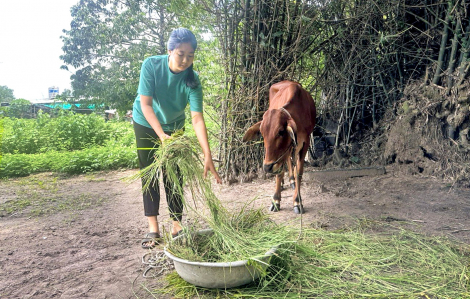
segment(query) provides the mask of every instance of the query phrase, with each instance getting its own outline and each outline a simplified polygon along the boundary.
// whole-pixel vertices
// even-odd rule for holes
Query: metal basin
[[[177,273],[186,281],[197,286],[208,288],[230,288],[240,286],[252,282],[261,276],[269,265],[270,258],[276,252],[276,247],[272,248],[262,256],[255,259],[238,261],[230,262],[195,262],[179,258],[168,252],[167,247],[164,247],[164,254],[173,261]],[[213,234],[212,229],[205,229],[197,232],[197,234]],[[174,239],[185,238],[183,234]]]

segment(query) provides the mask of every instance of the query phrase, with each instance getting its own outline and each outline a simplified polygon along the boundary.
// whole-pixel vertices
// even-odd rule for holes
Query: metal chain
[[[143,278],[154,278],[162,275],[165,273],[170,271],[174,269],[174,266],[171,260],[170,261],[164,252],[160,250],[160,251],[149,252],[143,255],[142,259],[142,263],[147,266],[143,273]],[[153,269],[153,274],[148,273]]]

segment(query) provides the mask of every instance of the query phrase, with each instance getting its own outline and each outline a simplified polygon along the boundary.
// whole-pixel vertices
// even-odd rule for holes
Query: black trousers
[[[152,164],[154,160],[154,150],[142,150],[138,148],[156,148],[157,144],[151,140],[160,140],[153,129],[140,125],[133,121],[133,126],[135,132],[139,165],[140,169],[142,169]],[[175,191],[171,184],[168,180],[164,170],[162,174],[165,192],[171,219],[175,221],[182,221],[183,206],[182,195]],[[155,216],[159,215],[160,193],[158,176],[154,178],[148,189],[143,191],[143,199],[145,216]],[[182,177],[179,175],[179,182],[182,186]],[[164,132],[168,135],[170,135],[174,132]],[[177,170],[178,175],[181,171]]]

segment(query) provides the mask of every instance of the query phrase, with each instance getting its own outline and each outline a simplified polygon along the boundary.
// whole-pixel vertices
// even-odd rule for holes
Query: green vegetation
[[[197,140],[194,136],[175,134],[160,145],[154,152],[155,159],[152,164],[135,175],[134,178],[143,178],[144,184],[143,188],[147,189],[154,180],[161,172],[165,172],[168,179],[174,185],[173,189],[183,195],[185,191],[183,187],[190,193],[195,205],[201,204],[208,208],[210,212],[207,216],[188,202],[184,202],[185,207],[196,213],[197,217],[213,229],[214,235],[211,239],[209,244],[200,245],[197,237],[189,238],[182,244],[175,242],[170,244],[169,250],[181,258],[194,258],[199,255],[198,260],[203,261],[217,261],[221,262],[247,259],[263,254],[273,246],[283,242],[290,242],[288,234],[271,234],[271,230],[277,230],[274,224],[268,222],[268,217],[260,211],[253,211],[246,209],[241,209],[238,214],[232,215],[225,209],[213,192],[209,180],[203,178],[203,167],[200,157],[200,148]],[[196,225],[192,227],[186,227],[187,235],[200,229]],[[181,173],[184,181],[181,186],[179,177]]]
[[[52,118],[48,113],[39,113],[36,119],[25,119],[5,118],[3,123],[4,127],[4,133],[1,147],[2,153],[17,154],[30,154],[45,153],[51,151],[72,151],[85,149],[94,146],[103,146],[110,142],[119,141],[122,146],[130,147],[134,142],[132,127],[129,123],[119,122],[105,122],[104,118],[96,114],[85,115],[81,114],[73,114],[62,111],[58,117]]]
[[[4,107],[0,107],[0,115],[3,116],[19,118],[30,118],[31,116],[31,103],[28,101],[24,99],[13,99],[9,104],[9,106]]]
[[[76,174],[102,170],[109,170],[121,168],[133,168],[137,167],[136,155],[134,147],[121,147],[111,144],[106,146],[98,146],[82,150],[69,152],[63,152],[51,151],[46,153],[34,154],[7,154],[3,156],[0,165],[0,177],[9,177],[26,176],[30,174],[48,171],[62,172],[69,174]]]
[[[132,126],[129,122],[117,121],[110,121],[106,122],[102,116],[96,114],[84,115],[59,110],[55,118],[46,113],[39,113],[36,119],[11,118],[5,117],[0,119],[1,152],[0,161],[0,178],[24,176],[35,173],[50,171],[71,174],[87,173],[92,171],[109,170],[123,168],[138,168],[135,144],[135,137]],[[210,117],[206,117],[206,122],[209,132],[214,132],[218,130],[217,124],[212,121]],[[187,116],[186,135],[195,136],[189,115]],[[213,149],[217,144],[215,138],[209,138]]]
[[[100,116],[95,114],[83,115],[62,112],[58,117],[54,118],[45,113],[39,114],[37,119],[25,119],[3,118],[2,148],[2,156],[0,162],[0,178],[22,176],[45,171],[53,171],[71,174],[84,173],[99,170],[108,170],[122,168],[137,168],[137,157],[135,151],[135,139],[131,123],[125,122],[107,122]]]
[[[14,95],[14,91],[6,86],[0,86],[0,102],[10,102],[14,100],[15,99]]]

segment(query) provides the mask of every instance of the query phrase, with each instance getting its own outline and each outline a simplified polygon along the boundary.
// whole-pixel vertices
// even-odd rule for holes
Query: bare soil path
[[[130,177],[136,170],[128,170],[67,177],[46,173],[21,178],[0,181],[0,298],[155,298],[145,290],[163,282],[157,279],[146,279],[142,277],[144,266],[140,260],[146,251],[140,248],[140,239],[146,231],[146,220],[143,216],[139,181],[126,182],[122,179]],[[281,212],[271,214],[273,219],[280,222],[326,229],[336,229],[351,226],[362,220],[393,223],[398,226],[433,235],[444,235],[470,245],[470,189],[454,189],[431,177],[418,177],[399,174],[392,169],[387,169],[387,173],[382,175],[347,178],[320,182],[312,180],[304,182],[301,191],[306,213],[301,218],[292,212],[291,189],[283,192]],[[248,202],[255,207],[268,208],[274,187],[273,179],[258,179],[248,183],[229,185],[214,185],[214,189],[221,200],[231,209],[236,209]],[[167,231],[170,224],[166,205],[162,200],[160,223]]]

